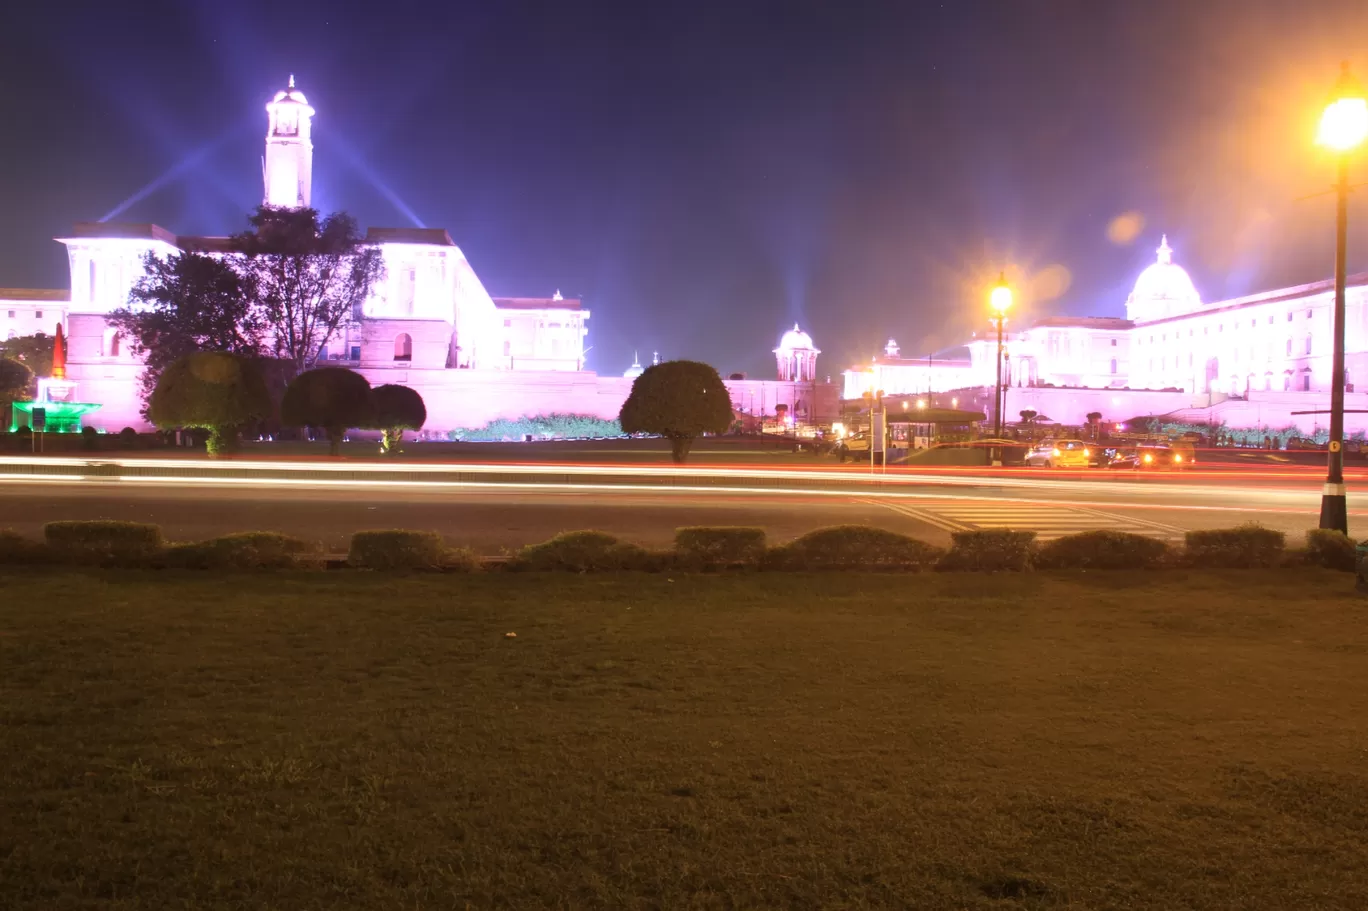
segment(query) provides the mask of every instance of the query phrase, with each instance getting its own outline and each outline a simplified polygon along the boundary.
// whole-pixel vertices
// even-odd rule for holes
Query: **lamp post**
[[[1334,152],[1337,160],[1336,196],[1337,200],[1331,414],[1328,449],[1327,476],[1323,491],[1319,523],[1321,529],[1335,529],[1347,534],[1347,503],[1343,472],[1343,433],[1344,427],[1347,215],[1349,187],[1348,168],[1350,156],[1368,137],[1368,97],[1350,72],[1348,64],[1344,63],[1333,95],[1321,118],[1316,142]]]
[[[1012,292],[1006,281],[1005,272],[1000,274],[999,281],[992,291],[990,297],[990,307],[997,317],[997,344],[995,373],[994,434],[995,440],[1001,440],[1003,433],[1003,401],[1002,366],[1004,349],[1003,334],[1005,315],[1012,303]],[[1001,455],[1000,448],[995,446],[993,450],[993,465],[1001,466]]]

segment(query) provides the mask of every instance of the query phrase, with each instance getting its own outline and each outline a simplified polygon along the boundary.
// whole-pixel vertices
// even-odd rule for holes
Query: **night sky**
[[[1207,300],[1331,276],[1333,219],[1330,165],[1311,145],[1316,118],[1345,58],[1368,80],[1368,3],[1363,0],[976,0],[600,2],[195,2],[30,4],[0,14],[1,287],[68,287],[64,250],[51,240],[80,220],[154,221],[180,234],[224,234],[243,229],[247,211],[260,201],[264,105],[292,72],[315,108],[315,207],[350,210],[365,225],[446,227],[494,296],[581,295],[591,310],[589,367],[618,374],[639,348],[769,377],[778,334],[799,320],[824,350],[818,372],[834,375],[896,336],[908,355],[957,342],[984,325],[986,285],[1004,268],[1023,293],[1022,314],[1124,315],[1124,297],[1165,233]],[[1351,209],[1351,270],[1368,268],[1368,188]],[[1368,155],[1354,177],[1368,184]]]

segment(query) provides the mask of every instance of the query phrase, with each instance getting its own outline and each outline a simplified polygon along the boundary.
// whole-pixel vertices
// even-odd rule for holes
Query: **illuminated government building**
[[[492,420],[558,413],[615,418],[642,366],[635,364],[623,375],[601,376],[585,368],[589,313],[580,300],[561,296],[492,298],[450,234],[441,228],[369,228],[365,240],[381,250],[385,269],[368,299],[334,337],[321,342],[319,362],[356,369],[374,385],[393,383],[415,388],[425,399],[429,433],[482,426]],[[0,338],[49,332],[60,322],[68,335],[67,377],[79,384],[81,400],[101,404],[85,423],[111,432],[126,427],[145,429],[137,380],[143,366],[106,318],[113,311],[129,305],[129,292],[144,272],[144,256],[168,257],[186,251],[231,256],[228,238],[178,235],[155,224],[81,223],[59,241],[66,246],[70,267],[70,291],[0,290]],[[778,379],[754,381],[737,375],[727,382],[736,411],[758,417],[782,412],[799,420],[831,420],[838,410],[838,386],[816,379],[816,347],[795,327],[775,350]],[[291,78],[266,106],[267,130],[262,167],[265,205],[287,208],[309,207],[311,199],[314,109]]]
[[[1328,425],[1328,414],[1295,414],[1328,409],[1333,337],[1333,282],[1328,280],[1204,304],[1188,273],[1173,260],[1173,252],[1164,236],[1157,251],[1157,260],[1141,271],[1125,304],[1125,317],[1045,318],[1021,329],[1006,323],[1003,380],[1009,388],[1005,417],[1010,420],[1027,408],[1062,424],[1081,425],[1089,412],[1100,411],[1108,422],[1149,415],[1172,415],[1175,420],[1224,422],[1228,427],[1297,427],[1308,431]],[[888,395],[912,395],[992,388],[997,354],[996,332],[990,329],[960,347],[925,357],[904,357],[892,339],[881,356],[844,372],[844,397],[853,399],[874,388]],[[1355,391],[1355,381],[1368,390],[1368,273],[1349,276],[1346,307],[1346,408],[1368,410],[1368,394]],[[1368,430],[1367,414],[1346,415],[1347,430]]]

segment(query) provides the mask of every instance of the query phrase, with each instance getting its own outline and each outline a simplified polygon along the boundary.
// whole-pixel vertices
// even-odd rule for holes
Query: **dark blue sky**
[[[100,219],[160,179],[116,219],[157,222],[178,233],[232,233],[259,199],[264,103],[292,71],[315,108],[315,205],[353,212],[364,224],[445,226],[494,295],[581,294],[592,309],[590,366],[618,373],[636,348],[769,376],[770,349],[785,326],[800,320],[825,351],[819,369],[834,374],[896,335],[908,353],[955,342],[983,324],[983,284],[1005,267],[1024,291],[1023,314],[1121,315],[1130,286],[1165,232],[1207,300],[1330,276],[1333,203],[1323,195],[1331,169],[1310,144],[1315,118],[1343,58],[1368,77],[1368,4],[1360,0],[998,0],[886,0],[696,0],[692,2],[273,2],[88,3],[80,0],[0,13],[0,163],[0,286],[67,286],[64,250],[50,240],[76,221]],[[1368,268],[1368,191],[1354,200],[1351,267]],[[1107,229],[1126,212],[1139,233]]]

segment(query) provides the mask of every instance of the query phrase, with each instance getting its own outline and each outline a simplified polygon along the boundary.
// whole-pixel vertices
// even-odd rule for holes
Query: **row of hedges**
[[[1254,525],[1187,533],[1185,547],[1179,550],[1151,537],[1115,531],[1094,531],[1062,537],[1038,546],[1033,531],[985,530],[954,533],[949,550],[884,529],[849,524],[816,530],[780,546],[768,547],[763,529],[742,527],[694,527],[677,529],[673,551],[655,552],[599,531],[570,532],[522,549],[504,564],[511,570],[576,572],[689,570],[712,571],[738,567],[778,570],[1021,572],[1036,568],[1090,570],[1152,569],[1170,566],[1245,568],[1311,564],[1351,572],[1355,567],[1355,545],[1344,534],[1323,530],[1308,531],[1304,551],[1287,551],[1284,533]],[[73,564],[163,568],[248,570],[321,567],[326,563],[319,548],[301,539],[274,532],[245,532],[192,543],[166,543],[159,526],[132,522],[98,520],[48,522],[41,543],[9,531],[0,531],[0,564]],[[449,548],[435,531],[375,530],[353,534],[346,566],[382,571],[474,571],[482,564],[470,550]]]

